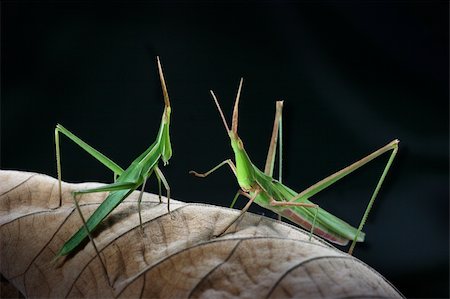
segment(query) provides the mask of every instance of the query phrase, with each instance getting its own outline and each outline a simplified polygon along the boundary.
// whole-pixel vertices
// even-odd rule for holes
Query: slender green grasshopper
[[[73,192],[75,205],[80,215],[84,225],[62,246],[56,255],[55,259],[73,252],[87,237],[89,237],[101,262],[106,274],[106,269],[101,259],[91,233],[101,222],[106,217],[126,198],[135,190],[142,185],[141,191],[138,200],[138,205],[140,226],[142,230],[141,202],[146,182],[149,177],[154,173],[158,182],[159,190],[159,198],[161,203],[161,181],[167,191],[167,208],[170,214],[170,188],[165,177],[157,165],[161,158],[165,166],[167,164],[172,155],[172,151],[169,132],[171,109],[168,93],[160,61],[158,56],[157,63],[165,105],[159,130],[155,141],[124,170],[118,165],[77,137],[61,125],[57,125],[55,131],[56,156],[59,187],[60,207],[62,203],[61,184],[61,171],[59,137],[59,133],[61,133],[77,144],[109,169],[113,171],[115,180],[114,183],[92,189],[80,190]],[[87,222],[82,214],[75,196],[81,194],[110,191],[106,198],[90,217]]]
[[[278,100],[273,130],[264,172],[258,169],[251,161],[237,132],[238,122],[238,106],[243,81],[241,78],[234,106],[231,131],[228,125],[218,101],[213,91],[210,91],[217,107],[229,137],[235,157],[236,165],[229,159],[222,162],[207,172],[201,174],[191,170],[190,173],[204,178],[225,164],[229,165],[231,169],[237,178],[240,188],[234,197],[232,207],[240,194],[250,199],[241,211],[240,215],[227,226],[220,235],[226,232],[236,220],[240,218],[248,209],[253,202],[278,214],[311,231],[310,238],[313,233],[336,244],[347,245],[349,241],[353,241],[349,250],[349,255],[353,252],[356,242],[363,242],[365,236],[362,229],[375,199],[398,150],[398,140],[394,140],[360,160],[325,178],[303,191],[298,193],[272,177],[278,132],[280,136],[279,146],[280,150],[280,180],[281,178],[281,160],[282,110],[283,102]],[[358,228],[355,228],[308,200],[313,196],[377,157],[392,150],[392,152],[374,191]]]

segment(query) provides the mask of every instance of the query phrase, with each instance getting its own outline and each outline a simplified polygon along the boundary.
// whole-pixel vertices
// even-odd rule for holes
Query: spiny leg
[[[62,203],[62,186],[61,161],[59,135],[60,132],[74,142],[91,155],[100,162],[111,170],[112,170],[115,176],[122,174],[124,170],[118,165],[107,157],[99,152],[76,136],[68,130],[58,123],[55,129],[55,146],[56,150],[57,170],[58,179],[59,195],[59,208]]]
[[[171,189],[165,177],[162,172],[157,165],[156,167],[155,165],[155,174],[162,182],[166,190],[167,204],[168,213],[170,214],[170,197]]]
[[[347,175],[388,151],[392,150],[391,155],[379,180],[367,207],[349,251],[349,254],[352,254],[355,244],[369,213],[375,199],[387,173],[397,153],[399,140],[396,139],[379,149],[356,162],[329,176],[325,178],[301,192],[289,201],[303,200],[307,199],[328,187]]]
[[[100,253],[90,232],[87,226],[86,221],[82,213],[76,197],[77,194],[74,191],[73,196],[73,198],[76,208],[81,219],[84,227],[93,246],[98,258],[99,258],[100,262],[102,266],[102,269],[109,286],[112,287],[107,271],[106,265],[104,263],[100,255]]]
[[[189,171],[189,173],[194,175],[198,177],[202,177],[202,178],[206,177],[221,167],[226,164],[228,164],[235,175],[236,177],[237,175],[236,166],[235,166],[231,160],[232,159],[228,159],[224,161],[223,161],[216,166],[210,170],[204,173],[198,173],[195,171]]]
[[[369,213],[372,207],[376,197],[380,189],[389,170],[398,151],[398,147],[396,146],[391,154],[391,155],[388,161],[378,182],[369,202],[366,208],[366,209],[359,226],[355,237],[349,249],[348,254],[352,255],[358,237],[367,219]]]
[[[220,234],[217,235],[217,238],[218,237],[224,234],[239,218],[241,218],[248,209],[255,199],[256,197],[261,191],[260,189],[259,189],[254,192],[253,196],[252,196],[245,192],[244,192],[241,190],[238,191],[238,194],[242,195],[248,198],[249,198],[249,200],[245,207],[242,209],[238,217],[237,217],[222,230]]]
[[[385,153],[398,147],[399,140],[393,140],[388,144],[381,148],[358,161],[325,178],[301,192],[297,196],[293,197],[290,201],[295,201],[299,199],[307,199],[313,196],[336,182],[342,178],[376,158],[381,155]]]

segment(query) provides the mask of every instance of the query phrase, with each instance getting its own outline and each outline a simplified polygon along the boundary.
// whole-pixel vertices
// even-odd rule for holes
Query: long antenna
[[[224,116],[223,112],[217,99],[213,91],[211,89],[210,92],[214,100],[220,114],[225,127],[227,131],[227,134],[230,130],[229,127]]]
[[[243,78],[241,78],[237,94],[233,111],[232,126],[232,131],[237,134],[238,120],[238,107],[241,90],[243,82]]]
[[[157,62],[159,74],[160,79],[163,92],[163,95],[166,107],[170,107],[170,103],[167,89],[165,81],[161,64],[159,57],[158,55],[157,57]]]

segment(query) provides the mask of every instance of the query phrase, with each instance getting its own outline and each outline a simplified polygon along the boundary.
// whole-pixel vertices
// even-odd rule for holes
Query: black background
[[[355,255],[384,275],[405,295],[411,297],[448,297],[449,198],[448,193],[448,4],[435,2],[317,2],[248,4],[174,2],[169,4],[144,2],[95,5],[84,2],[48,3],[2,2],[1,69],[2,73],[1,122],[1,168],[33,171],[56,176],[53,133],[56,123],[60,123],[122,166],[126,166],[154,140],[161,116],[163,105],[155,61],[156,54],[161,56],[173,108],[171,134],[174,153],[169,165],[163,169],[176,199],[227,206],[238,186],[230,171],[224,168],[205,180],[189,177],[188,170],[206,170],[232,155],[227,136],[208,91],[212,88],[219,97],[229,120],[233,100],[240,76],[245,78],[240,111],[240,135],[253,162],[262,169],[270,137],[276,99],[285,99],[284,124],[284,183],[299,191],[396,138],[401,140],[399,154],[365,227],[367,241],[356,248]],[[322,207],[356,226],[387,158],[383,156],[314,199]],[[94,181],[111,182],[112,174],[100,164],[66,139],[62,143],[63,179],[70,182]],[[272,213],[254,206],[250,210],[273,218]],[[154,181],[146,190],[157,191]]]

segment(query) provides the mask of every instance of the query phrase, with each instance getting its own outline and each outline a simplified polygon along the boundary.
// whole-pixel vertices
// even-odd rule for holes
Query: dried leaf
[[[224,236],[213,238],[232,219],[238,215],[238,211],[215,206],[171,201],[171,216],[167,212],[166,204],[160,204],[157,195],[144,193],[143,204],[144,235],[140,230],[137,209],[138,192],[134,192],[109,215],[94,233],[95,241],[106,264],[110,286],[91,243],[87,241],[72,255],[62,258],[55,264],[50,264],[56,252],[73,233],[81,227],[82,222],[73,205],[71,191],[100,185],[95,183],[71,184],[63,183],[63,205],[59,207],[58,185],[55,179],[41,174],[13,171],[0,171],[0,191],[1,275],[11,283],[26,297],[118,297],[122,298],[155,297],[240,297],[244,298],[315,297],[353,297],[358,298],[401,297],[400,293],[378,273],[361,261],[338,250],[318,238],[308,241],[308,233],[298,228],[260,216],[248,213]],[[107,193],[91,193],[79,197],[85,218],[94,211],[105,197]]]

